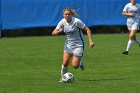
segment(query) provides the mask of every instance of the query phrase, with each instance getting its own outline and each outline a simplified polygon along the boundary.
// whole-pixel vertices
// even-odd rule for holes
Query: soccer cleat
[[[128,55],[128,51],[123,51],[125,52],[121,52],[123,53],[121,54]]]
[[[81,62],[80,68],[82,72],[83,70],[84,72],[85,67],[83,63]]]

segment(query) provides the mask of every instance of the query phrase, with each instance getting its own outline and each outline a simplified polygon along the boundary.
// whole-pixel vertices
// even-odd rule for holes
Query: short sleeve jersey
[[[65,45],[69,46],[70,47],[75,47],[84,46],[84,39],[83,35],[82,30],[83,29],[85,25],[80,19],[73,17],[72,18],[72,19],[70,23],[68,23],[65,19],[64,17],[58,24],[56,28],[58,29],[62,29],[66,35],[66,40]]]
[[[123,10],[123,12],[131,13],[135,13],[137,15],[133,17],[129,17],[128,15],[127,22],[128,23],[134,23],[135,22],[139,23],[139,20],[138,15],[139,17],[140,4],[133,5],[130,3],[126,4],[126,5]]]

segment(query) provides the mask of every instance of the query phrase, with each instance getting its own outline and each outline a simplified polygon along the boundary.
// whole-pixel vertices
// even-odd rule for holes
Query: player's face
[[[70,11],[64,11],[64,15],[63,15],[67,22],[68,20],[68,23],[71,19],[71,15]]]
[[[131,3],[136,3],[136,0],[130,0]]]

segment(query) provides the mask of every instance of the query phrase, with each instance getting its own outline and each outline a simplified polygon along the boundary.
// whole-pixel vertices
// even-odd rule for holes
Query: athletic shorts
[[[139,24],[135,22],[132,24],[127,24],[128,31],[129,30],[139,30]]]
[[[72,48],[66,45],[64,47],[64,52],[67,52],[73,54],[75,56],[83,56],[84,52],[84,48],[82,46],[78,47],[76,47]]]

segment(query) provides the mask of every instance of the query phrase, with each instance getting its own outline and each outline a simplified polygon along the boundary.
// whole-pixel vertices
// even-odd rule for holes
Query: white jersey
[[[65,19],[64,17],[58,24],[56,28],[58,29],[62,29],[66,35],[66,39],[65,46],[72,47],[70,48],[80,47],[84,47],[84,41],[83,34],[81,29],[83,29],[85,25],[80,19],[73,17],[72,18],[72,19],[70,23],[68,23]]]
[[[137,15],[133,17],[128,16],[127,21],[127,25],[129,25],[136,24],[134,25],[139,24],[139,20],[138,15],[139,17],[140,4],[137,4],[133,5],[130,3],[126,4],[126,5],[123,10],[123,12],[130,13],[135,13]]]

